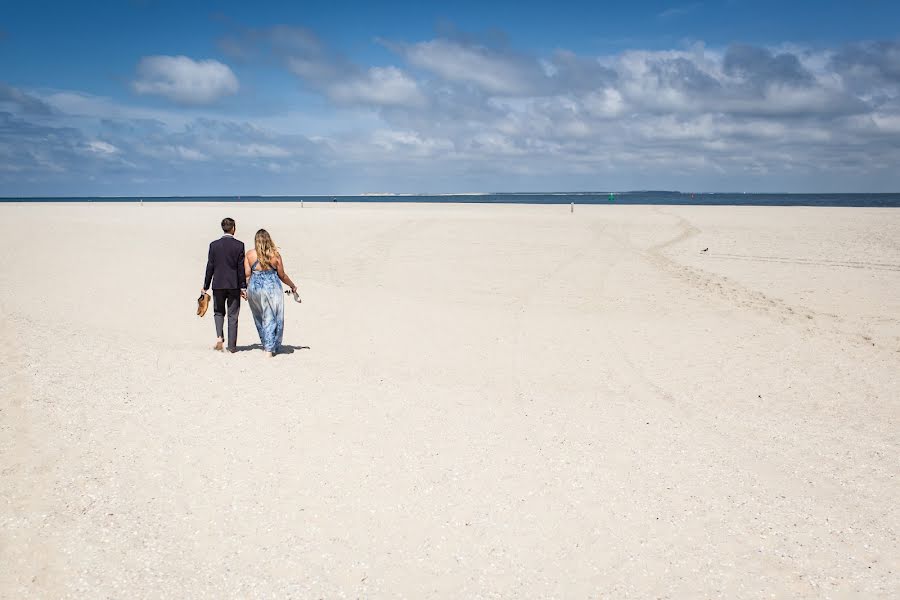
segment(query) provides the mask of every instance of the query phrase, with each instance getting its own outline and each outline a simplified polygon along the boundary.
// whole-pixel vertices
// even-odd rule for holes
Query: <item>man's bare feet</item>
[[[224,340],[220,339],[218,339],[214,347],[214,350],[219,351],[223,351],[224,347]]]

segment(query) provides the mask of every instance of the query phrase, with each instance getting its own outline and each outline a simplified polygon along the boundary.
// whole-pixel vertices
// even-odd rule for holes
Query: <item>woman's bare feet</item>
[[[273,352],[265,351],[264,354],[265,356],[270,358],[274,356],[274,354]]]

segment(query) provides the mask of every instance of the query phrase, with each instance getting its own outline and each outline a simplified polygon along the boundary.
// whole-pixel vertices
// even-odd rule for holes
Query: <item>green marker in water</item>
[[[615,197],[614,193],[609,193],[609,194],[608,198],[609,202],[614,202],[615,198]]]

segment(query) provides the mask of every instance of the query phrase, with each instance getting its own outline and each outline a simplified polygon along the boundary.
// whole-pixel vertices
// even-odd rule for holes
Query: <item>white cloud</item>
[[[284,158],[293,155],[289,150],[272,144],[254,143],[248,144],[237,144],[232,147],[226,148],[225,150],[235,156],[239,156],[251,158]]]
[[[226,38],[220,43],[231,55],[245,59],[269,49],[289,71],[301,80],[305,86],[326,96],[336,103],[344,106],[397,107],[422,108],[427,101],[417,81],[403,70],[395,66],[376,66],[365,68],[351,61],[338,52],[330,48],[312,32],[303,28],[282,26],[267,29],[246,31],[242,36]]]
[[[350,104],[358,103],[385,106],[399,106],[420,107],[425,104],[425,98],[415,80],[396,67],[374,67],[356,77],[337,81],[327,86],[326,91],[331,98],[339,102]]]
[[[425,103],[425,98],[416,80],[400,69],[394,66],[362,68],[339,54],[330,50],[308,31],[291,28],[275,28],[267,34],[270,40],[284,55],[283,59],[287,69],[312,88],[321,92],[339,104],[354,105],[422,107]]]
[[[487,153],[492,155],[507,156],[521,156],[527,153],[526,148],[518,146],[511,137],[495,132],[477,134],[471,138],[470,142],[466,145],[467,151],[477,154],[482,154]]]
[[[605,89],[598,92],[591,92],[586,94],[583,99],[584,105],[590,115],[602,118],[612,118],[621,115],[626,109],[626,105],[622,95],[617,89]]]
[[[397,158],[405,155],[419,157],[428,157],[453,151],[453,143],[449,140],[432,137],[426,137],[416,132],[387,130],[380,130],[373,134],[371,141],[374,146],[385,151],[398,154]]]
[[[449,40],[438,39],[410,45],[391,45],[397,50],[414,66],[431,71],[447,81],[472,84],[489,93],[507,95],[518,95],[527,93],[536,87],[536,80],[543,76],[548,68],[537,61],[528,61],[516,56],[499,52],[482,46],[466,45]]]
[[[148,94],[164,96],[174,101],[185,104],[209,104],[224,96],[236,93],[240,87],[237,79],[229,66],[212,59],[196,61],[186,56],[148,56],[142,58],[137,68],[137,79],[132,82],[132,88],[139,94]]]
[[[172,125],[180,126],[190,121],[189,117],[178,111],[176,106],[169,109],[161,109],[131,105],[105,97],[70,91],[52,91],[42,95],[38,94],[42,101],[61,115],[80,118],[93,119],[151,120]]]
[[[96,154],[103,155],[111,155],[119,152],[119,149],[115,146],[101,140],[92,140],[87,145],[88,150]]]
[[[135,151],[145,156],[166,161],[184,161],[195,162],[208,161],[210,157],[198,150],[194,148],[180,144],[168,144],[160,142],[159,140],[153,139],[153,140],[142,142],[135,147]]]
[[[179,158],[191,161],[203,161],[208,160],[209,157],[197,150],[191,148],[178,145],[171,148],[173,153]]]

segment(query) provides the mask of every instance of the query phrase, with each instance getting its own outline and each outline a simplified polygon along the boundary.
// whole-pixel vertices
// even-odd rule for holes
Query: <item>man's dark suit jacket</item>
[[[244,243],[228,235],[222,237],[210,243],[208,259],[203,289],[246,289],[246,280],[243,262],[245,251]]]

